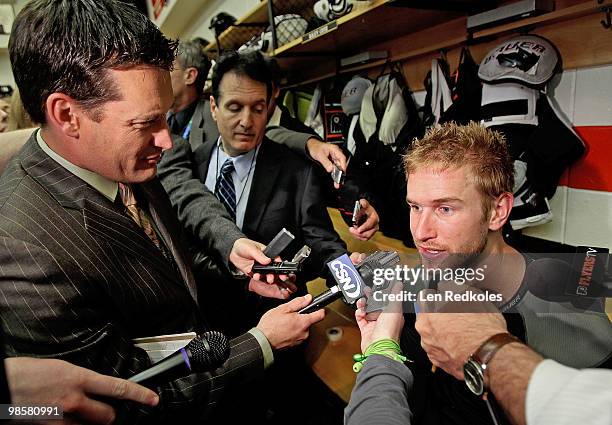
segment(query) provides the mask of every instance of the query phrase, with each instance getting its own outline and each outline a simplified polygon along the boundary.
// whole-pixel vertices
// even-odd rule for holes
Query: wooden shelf
[[[314,39],[304,42],[302,37],[275,50],[274,54],[278,59],[296,54],[324,52],[345,55],[361,51],[366,47],[387,39],[414,32],[449,20],[462,15],[457,12],[451,12],[394,7],[388,5],[388,0],[375,0],[368,7],[359,9],[337,19],[335,29]]]
[[[288,76],[285,87],[311,83],[326,79],[338,74],[353,73],[379,67],[387,62],[417,63],[417,71],[421,72],[429,66],[425,63],[442,50],[451,51],[468,42],[466,26],[466,16],[462,12],[412,8],[392,6],[390,0],[372,0],[356,10],[316,30],[320,33],[313,37],[314,31],[278,48],[272,53]],[[523,29],[551,38],[553,42],[560,37],[554,32],[560,22],[566,32],[575,31],[576,25],[588,25],[589,36],[596,35],[597,29],[592,22],[599,21],[602,8],[612,6],[612,0],[606,0],[601,4],[591,0],[556,0],[556,11],[475,32],[472,36],[475,51],[491,47],[497,38],[510,35]],[[263,28],[231,27],[221,35],[220,42],[223,48],[237,48]],[[313,0],[297,0],[287,1],[275,0],[276,15],[287,13],[298,13],[307,18],[311,16]],[[388,59],[343,68],[339,67],[339,59],[367,51],[388,51]],[[268,22],[267,0],[265,0],[236,23]],[[572,66],[593,64],[608,63],[610,55],[601,52],[596,59],[580,56]],[[216,50],[216,43],[211,43],[206,49],[211,52]],[[422,86],[420,80],[416,87]],[[564,61],[564,66],[571,63]]]
[[[361,339],[359,330],[354,320],[350,321],[333,310],[326,307],[326,318],[310,327],[310,336],[306,344],[305,353],[306,362],[310,365],[315,374],[335,393],[347,404],[355,384],[356,376],[352,369],[353,363],[352,356],[361,351],[360,344]],[[340,329],[342,333],[341,339],[336,342],[328,341],[326,332],[331,328]]]
[[[275,54],[282,67],[291,77],[287,82],[287,87],[312,83],[332,77],[338,74],[351,73],[380,66],[387,61],[392,62],[404,61],[459,47],[467,42],[466,18],[456,13],[398,8],[392,8],[382,0],[377,0],[368,9],[355,12],[337,20],[338,28],[313,40],[303,43],[297,40],[276,50]],[[601,12],[602,7],[612,6],[612,1],[608,0],[599,5],[595,1],[577,0],[557,0],[557,11],[479,31],[473,34],[473,41],[489,40],[518,31],[523,28],[544,27],[563,21],[576,20]],[[388,59],[340,69],[336,59],[369,49],[374,50],[386,50],[389,54]],[[313,57],[317,62],[317,67],[312,67]],[[388,21],[392,13],[392,26]]]
[[[412,34],[457,18],[463,15],[459,12],[417,9],[390,6],[388,0],[374,0],[368,7],[357,10],[336,20],[336,28],[316,38],[304,42],[302,37],[274,51],[274,55],[279,61],[282,68],[290,73],[292,77],[287,84],[315,79],[323,79],[337,74],[340,70],[336,65],[336,61],[343,57],[347,57],[363,51],[376,44],[408,34]],[[384,60],[364,65],[368,67],[383,64]],[[365,67],[362,63],[348,69],[352,71]],[[317,62],[317,68],[311,66],[314,58]]]

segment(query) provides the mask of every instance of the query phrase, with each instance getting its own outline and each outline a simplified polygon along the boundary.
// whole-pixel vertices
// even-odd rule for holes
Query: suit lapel
[[[281,168],[282,159],[272,145],[274,142],[264,138],[259,150],[252,183],[244,219],[243,231],[247,234],[256,231],[262,219],[267,204],[276,186],[276,182]]]
[[[159,250],[133,220],[121,212],[120,208],[101,195],[95,198],[94,189],[86,202],[83,209],[84,222],[87,231],[93,236],[105,240],[109,245],[118,246],[121,250],[147,264],[170,280],[176,281],[177,275],[171,272],[167,262]]]
[[[208,167],[212,151],[218,139],[213,140],[209,140],[204,143],[194,150],[194,160],[196,168],[196,171],[202,183],[206,182]]]
[[[112,246],[117,247],[129,257],[134,257],[149,265],[169,280],[184,286],[178,279],[178,275],[169,268],[167,262],[159,250],[133,220],[123,213],[120,208],[88,184],[67,170],[51,158],[39,147],[34,133],[25,146],[21,161],[21,165],[30,176],[53,196],[62,207],[82,211],[84,229],[96,239],[100,239]]]

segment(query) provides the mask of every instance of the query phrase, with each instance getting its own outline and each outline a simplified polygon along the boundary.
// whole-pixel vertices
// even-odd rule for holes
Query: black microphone
[[[131,377],[127,380],[147,386],[154,386],[166,383],[172,380],[186,376],[192,373],[204,372],[212,370],[220,366],[229,358],[230,350],[229,342],[226,336],[220,332],[214,331],[208,331],[196,337],[183,348],[156,363],[149,368]]]
[[[371,280],[373,279],[374,270],[388,267],[400,261],[397,252],[387,251],[377,251],[364,259],[359,265],[354,266],[347,253],[327,263],[327,265],[336,284],[327,291],[315,297],[310,304],[299,311],[300,314],[304,314],[311,313],[324,307],[334,301],[341,298],[349,305],[355,304],[361,298],[365,295],[364,287],[373,285]]]
[[[542,258],[534,261],[528,265],[526,272],[526,277],[529,292],[542,300],[554,302],[570,302],[576,307],[588,310],[599,297],[612,296],[612,286],[611,282],[605,282],[603,278],[596,281],[589,281],[590,285],[597,285],[597,290],[590,293],[590,296],[584,295],[584,291],[580,287],[585,285],[580,285],[582,269],[577,269],[565,261],[559,259],[549,258]],[[573,288],[572,292],[567,291]]]

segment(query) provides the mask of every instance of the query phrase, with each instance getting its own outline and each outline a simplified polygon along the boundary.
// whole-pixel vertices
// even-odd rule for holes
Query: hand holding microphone
[[[209,331],[197,336],[184,347],[167,357],[156,363],[149,368],[131,377],[127,380],[146,386],[158,385],[195,373],[211,371],[220,366],[229,358],[230,350],[229,341],[225,335],[216,331]]]
[[[299,311],[300,314],[310,313],[324,307],[337,299],[341,298],[348,304],[352,305],[365,295],[365,286],[373,286],[372,282],[374,270],[387,268],[399,263],[399,255],[393,251],[377,251],[368,256],[359,264],[355,266],[347,254],[345,254],[327,263],[327,265],[336,284],[327,291],[319,295],[313,299],[312,303]]]
[[[315,311],[309,314],[298,314],[301,310],[310,303],[312,296],[308,294],[302,297],[298,297],[288,302],[270,310],[263,315],[256,327],[265,335],[273,349],[281,349],[297,345],[306,339],[309,334],[309,329],[311,325],[322,320],[325,316],[324,310]]]

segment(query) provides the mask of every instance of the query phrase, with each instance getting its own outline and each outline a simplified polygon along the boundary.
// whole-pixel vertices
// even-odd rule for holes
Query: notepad
[[[184,347],[193,339],[197,336],[195,332],[184,333],[165,335],[137,338],[132,340],[135,346],[144,350],[145,350],[152,362],[155,363],[174,353],[178,350]]]

